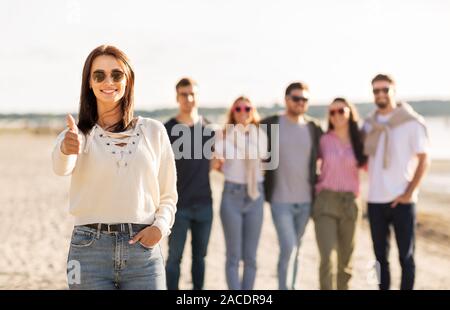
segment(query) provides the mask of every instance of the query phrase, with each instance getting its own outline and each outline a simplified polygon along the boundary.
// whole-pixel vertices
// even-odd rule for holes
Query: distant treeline
[[[419,113],[424,116],[450,116],[450,101],[436,100],[428,100],[424,101],[409,101],[413,108]],[[0,120],[8,121],[15,120],[25,120],[42,124],[44,122],[54,120],[64,120],[65,114],[35,113],[13,114],[0,114]],[[150,111],[144,110],[139,110],[135,111],[135,114],[145,117],[150,117],[164,121],[173,116],[177,113],[177,108],[171,108],[169,109],[158,109]],[[219,117],[223,116],[227,112],[227,108],[216,107],[212,108],[206,107],[200,107],[200,114],[215,120]],[[309,115],[318,118],[322,118],[326,117],[327,105],[310,105],[308,112]],[[275,104],[271,107],[258,107],[258,110],[262,117],[276,113],[284,109],[284,105],[280,104]],[[356,106],[361,116],[364,117],[374,109],[374,103],[358,103]]]

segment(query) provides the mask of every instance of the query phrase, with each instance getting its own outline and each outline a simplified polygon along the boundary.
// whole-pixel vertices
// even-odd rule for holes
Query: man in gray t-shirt
[[[309,90],[307,85],[299,81],[288,86],[285,93],[286,109],[284,114],[269,117],[260,122],[266,124],[269,138],[269,149],[273,156],[278,156],[278,167],[274,170],[267,170],[264,183],[266,198],[271,205],[272,215],[280,245],[280,254],[278,264],[278,273],[279,289],[295,289],[297,272],[299,249],[302,237],[309,218],[313,196],[312,192],[316,178],[316,164],[319,142],[322,131],[318,122],[305,115],[308,106]],[[272,125],[279,125],[279,135],[273,138],[279,141],[271,141],[272,137],[271,130]],[[278,152],[270,149],[278,145]]]
[[[286,203],[297,204],[311,203],[311,186],[309,183],[309,170],[311,147],[311,138],[308,127],[303,118],[295,122],[290,119],[285,114],[279,117],[280,132],[279,141],[279,165],[275,173],[274,189],[270,203]]]

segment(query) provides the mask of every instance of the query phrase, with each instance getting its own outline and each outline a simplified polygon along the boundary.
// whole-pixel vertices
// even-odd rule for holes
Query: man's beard
[[[304,109],[301,110],[303,111],[299,111],[295,109],[289,109],[288,113],[289,111],[289,115],[290,114],[294,116],[298,116],[304,114]]]
[[[389,102],[385,101],[387,102],[375,102],[375,103],[379,109],[385,109],[389,104]]]

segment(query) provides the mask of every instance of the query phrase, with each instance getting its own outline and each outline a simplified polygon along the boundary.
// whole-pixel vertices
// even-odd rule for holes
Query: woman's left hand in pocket
[[[143,246],[148,247],[148,248],[153,247],[161,240],[162,236],[162,234],[159,228],[155,226],[149,226],[142,230],[134,236],[132,240],[129,241],[129,244],[134,244],[138,242],[140,242]]]

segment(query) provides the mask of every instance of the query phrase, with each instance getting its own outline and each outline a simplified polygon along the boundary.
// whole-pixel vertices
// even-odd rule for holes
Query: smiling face
[[[252,116],[253,108],[252,104],[247,100],[242,99],[237,101],[236,101],[232,108],[233,117],[235,121],[236,124],[248,125],[252,120]]]
[[[393,84],[387,81],[382,80],[378,80],[373,82],[372,87],[373,87],[374,101],[378,108],[382,110],[385,109],[390,106],[395,102],[395,89]]]
[[[332,124],[333,128],[338,129],[347,127],[349,123],[350,117],[350,109],[343,101],[337,100],[330,104],[328,111],[329,115],[329,122]]]
[[[308,90],[304,89],[305,90],[299,89],[293,89],[285,98],[287,111],[289,114],[297,116],[302,115],[306,112],[308,108],[308,104],[310,95]]]
[[[117,105],[124,96],[127,83],[127,79],[124,72],[123,66],[119,60],[112,56],[108,55],[102,55],[95,58],[92,64],[90,78],[90,85],[95,95],[98,104],[113,108]]]

